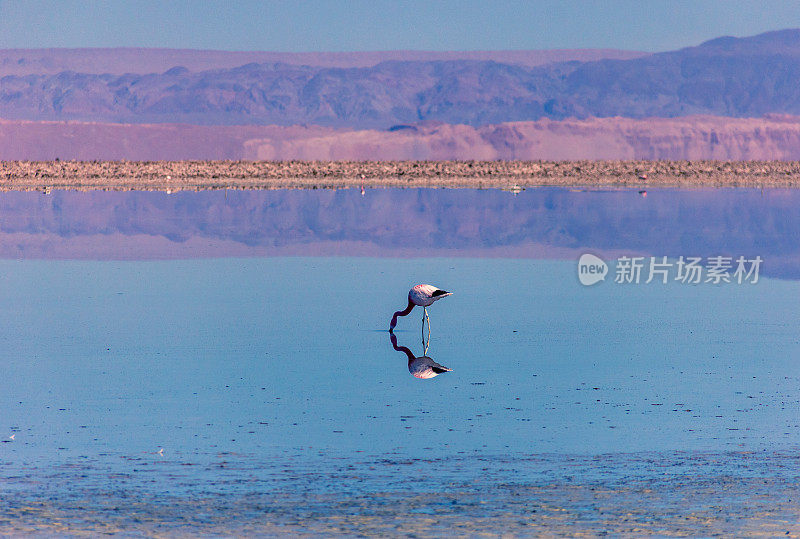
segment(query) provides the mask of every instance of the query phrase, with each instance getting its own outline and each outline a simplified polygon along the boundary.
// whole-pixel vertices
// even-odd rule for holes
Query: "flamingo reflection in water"
[[[426,379],[432,378],[442,373],[452,371],[452,369],[442,366],[426,355],[429,343],[423,343],[423,356],[418,357],[407,347],[398,345],[396,335],[390,331],[390,338],[393,348],[398,351],[402,352],[408,357],[408,367],[409,371],[415,378]]]

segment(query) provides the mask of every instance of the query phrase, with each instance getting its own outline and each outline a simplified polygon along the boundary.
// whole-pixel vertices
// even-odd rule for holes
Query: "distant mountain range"
[[[662,53],[580,50],[566,51],[291,53],[125,49],[0,50],[0,117],[10,121],[0,123],[0,159],[25,159],[34,157],[159,159],[164,158],[357,159],[380,158],[647,158],[796,159],[800,154],[797,120],[800,112],[800,30],[783,30],[746,38],[725,37],[680,50]],[[738,122],[714,118],[749,118]]]
[[[21,75],[55,74],[65,71],[94,74],[144,74],[161,73],[179,65],[191,71],[230,69],[251,63],[268,64],[281,64],[347,68],[370,67],[386,61],[453,61],[462,60],[491,61],[530,67],[561,62],[575,61],[584,62],[605,59],[629,59],[649,55],[645,52],[608,49],[568,49],[534,50],[478,51],[396,51],[346,52],[310,52],[304,53],[253,51],[249,52],[208,50],[148,48],[85,48],[81,49],[0,49],[0,76]]]
[[[281,125],[310,124],[339,127],[387,129],[394,125],[431,121],[478,126],[509,121],[620,116],[636,118],[709,114],[741,117],[777,113],[800,115],[800,30],[784,30],[747,38],[719,38],[695,47],[629,59],[578,60],[534,66],[508,62],[508,54],[496,53],[500,60],[448,59],[390,60],[366,67],[336,67],[279,63],[250,63],[239,66],[197,71],[178,65],[160,73],[131,73],[123,74],[68,71],[0,77],[0,116],[9,119],[101,121],[127,123],[181,123],[225,125],[242,124]]]

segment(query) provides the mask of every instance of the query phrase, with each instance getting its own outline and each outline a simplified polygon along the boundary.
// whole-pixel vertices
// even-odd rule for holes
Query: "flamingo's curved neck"
[[[416,358],[409,348],[402,346],[398,346],[397,339],[393,333],[389,336],[394,349],[398,351],[402,352],[407,356],[409,363],[416,359]]]
[[[397,322],[397,318],[400,316],[406,316],[411,312],[415,305],[414,305],[409,298],[408,305],[405,310],[401,311],[397,311],[394,313],[390,323],[390,330],[396,326]]]

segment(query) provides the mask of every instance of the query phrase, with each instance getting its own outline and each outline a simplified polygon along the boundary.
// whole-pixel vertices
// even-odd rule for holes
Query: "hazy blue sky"
[[[0,0],[0,48],[81,47],[131,46],[241,50],[310,51],[392,50],[399,49],[438,50],[536,49],[555,48],[615,48],[657,51],[689,46],[720,35],[746,36],[776,29],[800,27],[800,0],[789,0],[567,0],[513,1],[473,0],[341,0],[229,1],[173,0],[82,1],[72,0]]]

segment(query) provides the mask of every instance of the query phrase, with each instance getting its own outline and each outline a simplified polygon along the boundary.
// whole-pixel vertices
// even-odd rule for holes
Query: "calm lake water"
[[[79,530],[169,533],[183,529],[248,533],[450,533],[502,532],[531,533],[604,529],[603,520],[648,507],[637,525],[648,531],[709,531],[701,527],[670,527],[670,517],[709,514],[722,504],[731,510],[719,517],[791,523],[797,507],[790,494],[799,485],[795,454],[800,445],[800,382],[797,301],[800,291],[800,191],[719,190],[585,191],[534,189],[517,194],[492,190],[422,190],[205,192],[191,193],[5,193],[0,196],[0,340],[4,388],[0,395],[0,482],[5,507],[0,513],[4,530],[62,532]],[[455,293],[429,309],[432,331],[427,356],[454,370],[425,381],[409,375],[407,354],[393,348],[387,328],[392,312],[404,307],[409,286],[426,281]],[[689,284],[675,278],[678,257],[731,257],[730,282]],[[637,283],[615,283],[620,257],[669,257],[669,280]],[[580,284],[577,258],[588,251],[609,263],[609,275],[593,287]],[[421,310],[398,323],[397,344],[422,357]],[[757,281],[735,282],[736,258],[762,259]],[[606,513],[596,511],[596,489],[604,490]],[[722,484],[731,497],[719,501],[714,486]],[[657,483],[658,500],[643,503]],[[773,512],[759,513],[756,497]]]

